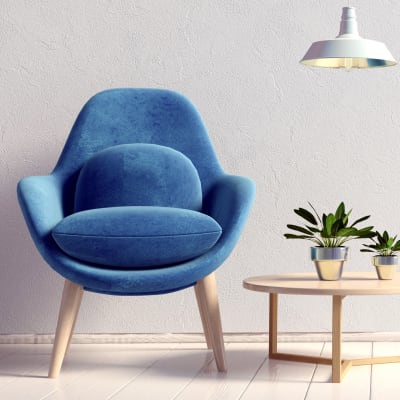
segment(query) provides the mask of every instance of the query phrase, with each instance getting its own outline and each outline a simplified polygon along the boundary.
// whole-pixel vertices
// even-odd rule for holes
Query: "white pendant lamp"
[[[356,17],[355,8],[351,7],[343,7],[342,17],[339,35],[334,39],[314,42],[300,62],[305,65],[309,66],[331,68],[367,68],[393,66],[398,64],[384,44],[384,43],[373,40],[364,39],[359,36]]]

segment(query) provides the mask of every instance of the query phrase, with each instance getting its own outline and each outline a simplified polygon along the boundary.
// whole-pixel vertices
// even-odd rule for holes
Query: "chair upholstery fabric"
[[[201,118],[194,106],[183,96],[174,92],[160,89],[125,89],[108,90],[98,94],[89,100],[78,115],[55,169],[48,176],[33,176],[22,179],[18,185],[19,202],[32,237],[40,253],[50,266],[65,278],[82,286],[87,290],[102,293],[122,295],[142,295],[167,293],[191,286],[217,269],[230,254],[240,236],[254,197],[254,184],[247,178],[225,174],[220,166]],[[198,257],[166,267],[137,269],[104,268],[92,263],[79,260],[65,253],[54,240],[52,232],[56,225],[74,212],[77,181],[81,170],[87,160],[97,153],[114,146],[134,143],[155,144],[176,150],[188,158],[196,169],[201,183],[202,201],[201,212],[214,219],[222,229],[222,234],[214,246]]]
[[[52,231],[53,238],[63,251],[75,258],[104,266],[128,268],[142,268],[164,266],[185,261],[201,255],[213,247],[221,235],[222,230],[218,223],[212,218],[199,212],[179,208],[146,206],[125,206],[123,207],[110,207],[94,209],[75,213],[63,219]]]
[[[84,164],[78,178],[75,194],[74,212],[96,208],[120,206],[156,206],[182,208],[201,211],[202,201],[201,183],[196,169],[188,158],[180,152],[168,147],[152,144],[124,144],[110,147],[95,154]]]

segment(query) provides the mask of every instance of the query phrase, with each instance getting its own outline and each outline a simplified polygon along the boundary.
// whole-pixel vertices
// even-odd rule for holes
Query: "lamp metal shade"
[[[343,7],[342,17],[339,35],[334,39],[314,42],[300,62],[308,66],[331,68],[366,68],[392,66],[397,64],[396,61],[383,43],[378,41],[365,39],[359,36],[357,26],[355,11],[354,7]]]

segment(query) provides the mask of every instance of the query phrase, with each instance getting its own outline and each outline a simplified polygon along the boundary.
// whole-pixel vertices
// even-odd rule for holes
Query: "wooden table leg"
[[[342,376],[342,361],[341,357],[342,329],[342,300],[345,296],[335,295],[331,298],[333,299],[332,308],[332,383],[340,383]]]
[[[270,357],[276,353],[277,353],[277,330],[278,308],[278,293],[270,293],[269,298],[269,355]]]
[[[330,365],[332,368],[332,383],[340,383],[352,365],[362,365],[383,362],[393,362],[400,361],[400,357],[388,357],[380,359],[370,359],[348,360],[342,360],[341,350],[342,340],[342,300],[346,297],[341,295],[332,295],[332,358],[310,356],[287,353],[279,353],[277,347],[278,321],[278,293],[269,293],[269,358],[279,360],[292,361]]]

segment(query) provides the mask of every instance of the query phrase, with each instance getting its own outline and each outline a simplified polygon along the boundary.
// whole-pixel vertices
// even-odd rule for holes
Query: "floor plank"
[[[400,394],[400,363],[390,363],[388,364],[377,364],[372,367],[371,392],[371,399],[376,400],[382,399],[387,400],[398,400],[400,397],[399,392]],[[373,357],[394,356],[400,355],[400,343],[390,343],[381,342],[373,344]]]
[[[314,364],[293,362],[267,359],[261,366],[256,375],[241,398],[241,400],[256,400],[264,398],[277,399],[304,400],[306,394],[312,377],[316,367]],[[283,343],[278,345],[278,351],[299,354],[305,354],[313,356],[319,356],[323,347],[323,343]]]
[[[54,391],[43,398],[43,400],[80,399],[104,399],[111,398],[113,394],[119,391],[127,385],[138,376],[149,368],[157,361],[167,356],[175,346],[174,344],[137,344],[135,345],[101,345],[91,351],[78,348],[81,347],[76,345],[69,358],[65,363],[60,378],[60,386]],[[75,372],[83,367],[83,371],[77,375]],[[69,381],[65,381],[69,376],[74,376]],[[86,369],[84,365],[86,362]]]
[[[19,386],[21,378],[40,378],[44,376],[43,368],[48,364],[51,348],[47,345],[9,345],[9,351],[7,352],[3,346],[2,355],[0,358],[0,394],[4,392],[4,388],[14,383]]]
[[[370,389],[371,369],[370,365],[352,367],[340,384],[331,384],[331,366],[325,365],[318,365],[305,400],[356,400],[370,400]],[[365,342],[363,343],[344,342],[342,345],[342,358],[367,358],[372,356],[372,343]],[[325,357],[331,357],[331,343],[326,343],[322,355]]]
[[[231,343],[226,346],[228,369],[227,373],[217,373],[212,351],[207,350],[204,343],[155,343],[83,345],[73,344],[58,379],[46,379],[52,346],[35,344],[25,345],[0,345],[0,400],[115,400],[134,399],[159,400],[257,400],[261,399],[322,400],[394,400],[399,398],[400,388],[400,363],[352,367],[341,384],[331,384],[331,366],[273,360],[267,358],[268,343],[253,343]],[[400,354],[400,342],[343,342],[343,358],[361,358]],[[331,356],[331,343],[279,343],[279,351],[300,354]]]
[[[268,346],[264,343],[243,344],[241,343],[231,343],[226,348],[226,354],[228,371],[224,374],[218,373],[214,362],[207,365],[200,372],[184,389],[174,400],[207,400],[212,399],[225,400],[232,400],[239,399],[246,389],[249,383],[255,375],[260,366],[265,360],[267,356]]]
[[[143,345],[141,351],[137,350],[138,346],[114,345],[110,346],[104,345],[73,345],[69,355],[65,360],[59,379],[48,379],[47,374],[51,350],[51,346],[47,346],[47,352],[30,352],[24,353],[18,351],[7,359],[1,360],[0,381],[0,398],[16,400],[58,398],[66,399],[91,398],[95,399],[97,397],[80,397],[87,391],[90,378],[95,378],[98,387],[111,386],[110,394],[119,388],[117,383],[126,378],[125,384],[131,380],[134,375],[146,368],[170,350],[171,345]],[[104,390],[100,395],[99,399],[106,398]],[[70,389],[77,397],[69,395]],[[119,378],[111,379],[114,374]],[[32,345],[33,350],[38,345]]]
[[[198,375],[201,370],[209,365],[213,360],[213,356],[211,351],[206,349],[205,345],[201,344],[202,349],[200,351],[198,346],[180,346],[171,354],[157,361],[148,369],[138,376],[122,389],[109,398],[113,400],[131,400],[133,397],[139,399],[173,399]]]

